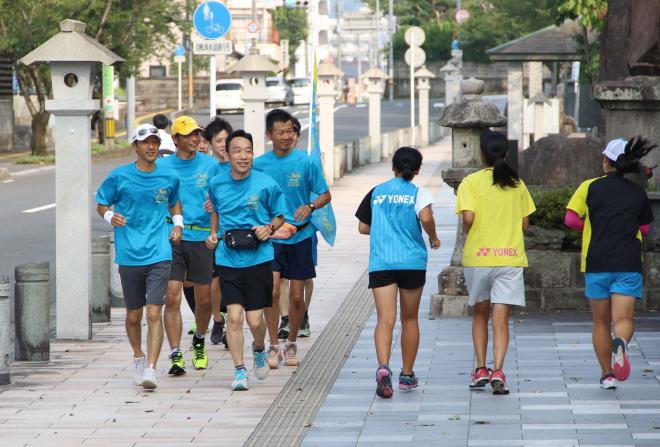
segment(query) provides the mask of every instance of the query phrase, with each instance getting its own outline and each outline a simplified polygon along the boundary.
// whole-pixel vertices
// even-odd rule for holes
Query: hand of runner
[[[206,239],[205,243],[207,248],[211,250],[215,249],[218,243],[218,238],[217,234],[212,234]]]
[[[204,203],[204,208],[207,213],[211,213],[213,210],[213,208],[210,200],[207,195],[207,198]]]
[[[172,230],[170,234],[169,239],[172,243],[177,244],[181,242],[182,236],[182,231],[181,227],[175,226]]]
[[[264,225],[260,226],[255,226],[251,228],[253,229],[255,233],[259,240],[264,241],[268,240],[270,238],[271,234],[271,228],[267,225]]]
[[[435,250],[439,249],[441,245],[441,241],[438,239],[434,239],[436,240],[430,240],[430,247]]]
[[[303,221],[308,217],[311,212],[311,208],[306,204],[305,204],[298,207],[294,215],[294,217],[298,222]]]
[[[111,220],[111,225],[121,227],[126,225],[126,221],[124,217],[118,213],[114,213],[114,214]]]

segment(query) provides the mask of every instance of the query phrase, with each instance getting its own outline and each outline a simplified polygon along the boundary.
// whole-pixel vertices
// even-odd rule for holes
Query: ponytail
[[[506,136],[499,132],[487,130],[482,133],[480,140],[480,148],[486,162],[487,166],[493,168],[493,184],[498,186],[503,189],[509,187],[513,188],[518,186],[520,180],[516,171],[508,165],[505,159],[508,149],[508,142]]]
[[[626,145],[623,154],[619,155],[616,161],[610,160],[610,164],[614,167],[619,174],[635,173],[639,172],[641,168],[640,164],[640,160],[652,150],[658,146],[651,143],[648,139],[638,136],[630,139]]]
[[[408,181],[411,181],[421,167],[423,158],[421,152],[415,148],[411,147],[401,147],[394,153],[392,161],[393,167],[396,173],[400,174],[402,178]]]

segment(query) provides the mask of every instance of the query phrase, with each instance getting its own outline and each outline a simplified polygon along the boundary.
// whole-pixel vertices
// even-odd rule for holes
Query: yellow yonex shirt
[[[525,185],[521,180],[516,188],[502,188],[493,184],[493,168],[486,168],[464,178],[457,191],[456,214],[471,210],[476,216],[466,240],[462,262],[464,267],[526,267],[528,263],[524,248],[522,219],[537,210]]]

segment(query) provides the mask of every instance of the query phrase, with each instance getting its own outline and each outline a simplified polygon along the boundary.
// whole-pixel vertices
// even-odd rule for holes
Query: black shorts
[[[172,244],[172,264],[170,280],[183,282],[185,280],[198,284],[210,284],[212,280],[213,266],[213,258],[214,250],[208,249],[203,241],[182,241],[178,244]]]
[[[426,270],[384,270],[382,271],[369,272],[369,279],[368,288],[375,288],[387,286],[393,284],[397,284],[400,289],[416,289],[424,286],[426,281]]]
[[[312,254],[312,238],[310,237],[294,244],[286,244],[278,243],[273,241],[272,243],[274,250],[274,259],[272,262],[272,271],[280,273],[281,277],[292,280],[305,280],[316,277],[316,273]]]
[[[118,269],[124,298],[127,309],[139,309],[147,305],[163,305],[165,302],[166,290],[170,275],[170,261],[165,261],[145,266],[129,266],[119,265]]]
[[[216,266],[220,280],[220,287],[222,298],[222,307],[233,304],[240,304],[247,311],[257,310],[272,306],[273,278],[270,261],[253,266],[241,268],[234,268],[222,266]]]

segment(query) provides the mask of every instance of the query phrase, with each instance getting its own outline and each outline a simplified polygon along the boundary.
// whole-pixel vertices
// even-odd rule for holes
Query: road
[[[0,234],[0,275],[14,277],[14,267],[23,263],[49,261],[51,268],[51,297],[54,297],[55,261],[55,206],[54,169],[44,172],[18,177],[0,183],[0,226],[3,230]],[[335,140],[339,143],[366,136],[368,132],[368,110],[366,105],[338,106],[335,115]],[[407,126],[409,120],[409,103],[406,101],[382,102],[382,130],[387,131]],[[94,204],[94,192],[102,180],[115,166],[130,162],[134,157],[97,162],[92,165],[92,185],[90,193],[90,203]],[[93,211],[92,226],[94,235],[106,234],[110,229]],[[292,113],[299,118],[305,129],[308,124],[307,108],[303,106],[289,108]],[[237,128],[242,127],[242,115],[227,115],[230,122]],[[209,121],[206,115],[195,114],[201,125],[205,125]],[[302,136],[301,141],[306,142],[306,130]],[[77,228],[70,228],[71,234],[75,234]]]

